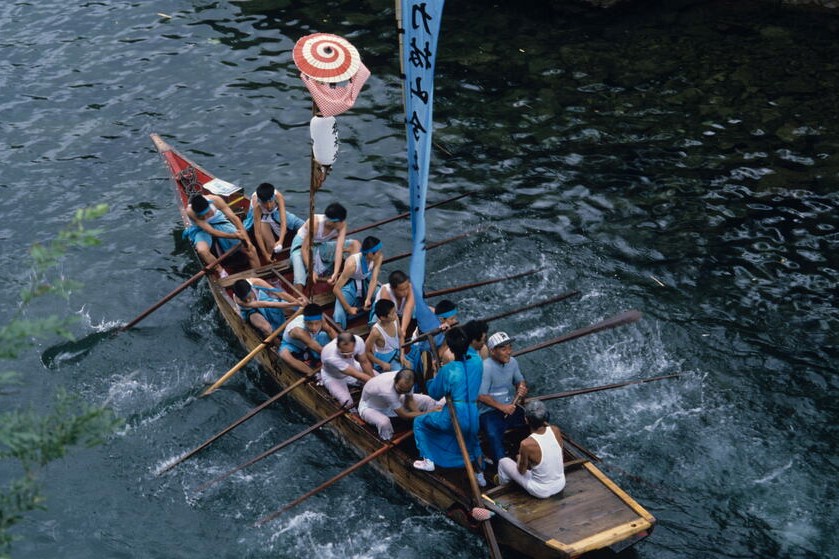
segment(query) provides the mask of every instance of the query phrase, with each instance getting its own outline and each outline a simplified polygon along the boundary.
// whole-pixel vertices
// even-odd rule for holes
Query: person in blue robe
[[[446,397],[446,403],[442,410],[417,417],[414,421],[414,431],[415,439],[421,458],[413,463],[415,468],[432,472],[436,466],[452,468],[465,466],[450,416],[449,407],[453,405],[466,445],[470,460],[474,462],[482,455],[478,438],[479,422],[477,399],[482,377],[482,361],[475,351],[470,351],[468,338],[461,328],[452,328],[446,332],[446,343],[456,358],[442,367],[435,378],[427,383],[428,395],[435,399]]]

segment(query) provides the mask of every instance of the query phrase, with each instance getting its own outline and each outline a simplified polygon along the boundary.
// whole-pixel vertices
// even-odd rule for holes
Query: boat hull
[[[560,495],[549,499],[535,499],[515,485],[502,486],[486,492],[483,505],[496,513],[491,521],[500,544],[532,557],[559,558],[574,557],[641,539],[651,532],[656,520],[594,466],[569,450],[573,445],[565,444],[566,459],[575,462],[578,466],[566,473],[568,481],[566,488]],[[445,512],[466,527],[474,530],[478,527],[467,513],[473,507],[468,484],[462,469],[439,469],[433,473],[417,471],[411,465],[417,454],[414,439],[410,437],[370,463],[383,475],[422,503]],[[209,276],[209,287],[218,309],[245,350],[249,351],[263,341],[255,330],[243,322],[229,291],[234,279],[246,275],[259,275],[271,282],[288,273],[288,262],[281,262],[253,271],[236,273],[224,278]],[[348,447],[361,457],[369,455],[387,445],[355,414],[345,414],[327,425]],[[187,167],[193,167],[203,181],[215,178],[177,152],[158,136],[153,134],[152,139],[165,162],[172,178],[184,223],[190,225],[185,209],[189,197],[180,178]],[[324,388],[310,381],[295,388],[288,394],[317,421],[329,416],[340,409]],[[263,351],[255,357],[262,368],[281,389],[301,380],[301,374],[285,365],[275,351]],[[314,300],[322,304],[330,300],[328,294],[320,293]],[[247,211],[247,198],[237,205],[238,212]],[[350,329],[361,333],[367,330],[363,322]]]

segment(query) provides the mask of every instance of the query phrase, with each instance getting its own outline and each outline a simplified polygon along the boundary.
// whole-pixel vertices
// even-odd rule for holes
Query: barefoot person
[[[306,221],[300,228],[291,244],[290,253],[294,274],[294,283],[299,291],[306,285],[307,275],[314,281],[318,276],[327,271],[327,264],[333,263],[332,272],[327,281],[330,285],[334,285],[339,276],[343,259],[343,252],[356,253],[360,251],[360,242],[346,238],[347,226],[347,211],[340,203],[331,203],[326,208],[323,214],[314,214],[314,229],[312,253],[314,264],[309,262],[309,234],[310,220]]]
[[[273,286],[264,280],[255,277],[248,279],[239,279],[233,284],[234,298],[235,302],[239,305],[242,318],[257,329],[266,337],[285,322],[284,310],[296,308],[306,303],[305,299],[299,299]]]
[[[401,346],[403,341],[398,325],[398,319],[393,302],[388,300],[379,300],[373,307],[378,320],[372,327],[365,343],[367,355],[376,370],[383,372],[396,371],[408,364],[404,356],[404,350]]]
[[[365,313],[369,313],[377,288],[379,274],[383,258],[382,249],[382,242],[374,236],[369,236],[363,239],[360,253],[352,254],[347,258],[340,276],[332,288],[335,299],[333,318],[342,328],[346,329],[347,321]]]
[[[338,334],[323,319],[321,306],[311,303],[304,307],[302,315],[295,318],[284,330],[280,347],[280,358],[286,363],[295,369],[305,374],[312,374],[315,366],[320,363],[321,355],[324,346]]]
[[[525,419],[532,433],[521,442],[517,462],[507,457],[501,459],[498,465],[498,481],[503,484],[512,480],[519,484],[529,493],[538,498],[547,498],[562,491],[566,483],[561,442],[562,438],[559,428],[549,424],[549,413],[542,402],[535,400],[525,404]]]
[[[256,247],[263,262],[270,262],[283,247],[286,239],[291,239],[305,222],[293,213],[286,210],[285,200],[282,194],[270,183],[261,183],[251,197],[250,209],[244,223],[245,230],[253,230]]]
[[[195,194],[190,198],[190,202],[187,208],[187,214],[193,225],[184,230],[183,236],[191,241],[203,262],[208,265],[216,258],[241,242],[243,244],[241,251],[247,256],[250,266],[254,268],[260,266],[256,251],[253,247],[247,233],[239,219],[220,196],[209,194]]]

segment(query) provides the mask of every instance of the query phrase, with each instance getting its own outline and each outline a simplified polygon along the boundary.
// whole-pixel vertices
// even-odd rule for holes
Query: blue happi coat
[[[479,426],[479,418],[477,400],[482,377],[482,362],[478,353],[470,348],[464,361],[454,361],[442,366],[436,377],[427,384],[428,393],[432,398],[439,399],[449,394],[454,401],[455,411],[472,461],[476,460],[481,454],[478,436]],[[452,423],[447,403],[441,411],[421,415],[414,420],[414,433],[417,446],[422,457],[430,459],[437,465],[443,467],[465,467]]]

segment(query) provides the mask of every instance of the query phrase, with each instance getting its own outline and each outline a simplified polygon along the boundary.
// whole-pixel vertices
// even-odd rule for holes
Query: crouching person
[[[320,362],[323,347],[336,336],[336,332],[323,320],[321,307],[313,303],[305,305],[302,315],[297,317],[289,323],[283,333],[280,348],[280,356],[283,361],[298,371],[307,374],[311,374],[316,363]]]
[[[409,422],[415,417],[433,411],[439,411],[442,407],[429,396],[422,394],[413,394],[414,378],[414,371],[406,368],[395,372],[389,372],[381,374],[370,380],[364,385],[358,409],[361,418],[378,429],[379,436],[384,440],[390,440],[394,432],[391,418],[396,417]]]
[[[520,443],[517,463],[507,456],[500,460],[498,466],[499,483],[507,483],[512,480],[519,484],[529,493],[538,498],[547,498],[562,491],[566,483],[561,442],[563,438],[558,427],[549,424],[549,413],[542,402],[535,400],[525,404],[525,419],[532,433]]]
[[[321,380],[323,384],[334,398],[344,407],[352,406],[352,399],[349,388],[363,384],[373,378],[376,374],[366,354],[365,344],[362,338],[349,332],[342,332],[324,347],[321,356],[322,361]]]

